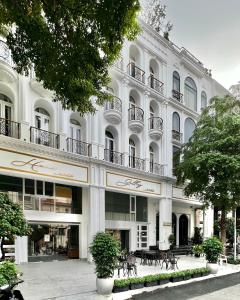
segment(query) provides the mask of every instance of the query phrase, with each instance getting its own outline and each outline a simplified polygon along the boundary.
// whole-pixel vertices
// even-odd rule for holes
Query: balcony
[[[134,156],[129,156],[129,167],[132,168],[143,171],[145,171],[145,160],[139,158]]]
[[[153,89],[159,93],[163,94],[163,86],[164,86],[163,82],[162,82],[154,77],[155,76],[151,75],[148,78],[148,83],[149,87]]]
[[[30,141],[33,143],[50,147],[54,148],[59,149],[59,135],[51,132],[36,128],[37,127],[30,127]]]
[[[164,174],[164,166],[160,164],[156,163],[150,161],[149,166],[149,170],[151,173],[163,176]]]
[[[67,147],[67,151],[72,153],[81,155],[86,156],[90,156],[91,144],[74,139],[70,138],[68,138],[66,139]]]
[[[0,134],[3,135],[11,137],[18,139],[20,139],[20,123],[19,123],[9,120],[2,118],[0,118]]]
[[[118,59],[114,61],[113,65],[117,68],[121,70],[123,70],[123,59],[124,58],[120,57]]]
[[[123,165],[123,154],[119,152],[108,149],[104,149],[104,160],[115,164],[122,165]]]
[[[182,143],[182,133],[179,132],[175,130],[172,130],[172,140],[179,143]]]
[[[135,63],[130,62],[127,67],[128,70],[128,74],[132,77],[143,83],[145,83],[145,72],[134,64]]]
[[[109,101],[105,103],[104,114],[105,119],[111,123],[114,124],[118,124],[121,122],[122,116],[122,102],[118,97],[114,96],[112,101]]]
[[[13,66],[13,64],[10,50],[7,45],[4,41],[0,40],[0,60],[4,61],[10,65]]]
[[[183,94],[178,91],[174,90],[172,90],[172,98],[180,102],[181,103],[183,103]]]
[[[154,139],[157,140],[162,136],[163,132],[163,122],[162,118],[158,117],[153,117],[149,118],[149,136]]]
[[[135,132],[141,132],[139,131],[143,130],[144,124],[144,112],[141,108],[137,107],[133,107],[128,109],[129,124],[129,128]]]

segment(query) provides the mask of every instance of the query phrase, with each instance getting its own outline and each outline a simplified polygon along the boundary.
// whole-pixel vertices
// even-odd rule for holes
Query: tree
[[[8,196],[7,194],[1,193],[0,194],[0,235],[2,259],[4,259],[5,257],[4,247],[3,249],[5,239],[13,239],[17,236],[20,236],[29,235],[31,231],[27,224],[27,223],[23,215],[23,211],[18,203],[14,203]]]
[[[221,212],[220,228],[221,230],[221,240],[225,246],[226,240],[226,217],[227,213],[238,206],[240,201],[240,131],[240,102],[234,98],[228,95],[222,98],[216,96],[212,99],[210,105],[203,112],[191,139],[181,149],[182,160],[176,169],[177,180],[178,184],[183,184],[186,196],[194,195],[198,196],[205,206],[216,206]]]
[[[91,96],[96,96],[98,105],[112,98],[103,89],[109,82],[108,68],[118,56],[125,38],[133,39],[140,30],[136,18],[140,5],[138,0],[80,0],[66,0],[62,1],[48,0],[0,0],[0,33],[6,33],[6,41],[12,53],[13,60],[16,65],[16,71],[22,74],[27,74],[33,65],[37,80],[41,81],[44,87],[54,92],[54,101],[61,101],[63,108],[77,110],[81,113],[94,112],[95,108],[90,99]]]
[[[163,32],[163,35],[168,41],[169,37],[169,32],[172,30],[173,26],[171,22],[169,20],[165,25],[166,11],[166,5],[163,5],[160,0],[145,0],[147,1],[143,1],[143,3],[145,2],[144,8],[142,11],[142,17],[145,22],[150,25],[153,29],[157,31],[158,33]]]

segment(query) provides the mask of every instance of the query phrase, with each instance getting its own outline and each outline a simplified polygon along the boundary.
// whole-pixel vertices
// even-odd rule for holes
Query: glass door
[[[147,249],[148,247],[148,227],[147,225],[143,225],[139,224],[138,226],[137,224],[137,249]]]

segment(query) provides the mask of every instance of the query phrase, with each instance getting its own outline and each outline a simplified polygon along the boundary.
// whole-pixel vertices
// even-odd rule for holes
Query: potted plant
[[[158,285],[159,283],[159,274],[155,274],[157,275],[148,275],[144,277],[145,279],[145,287],[149,287]]]
[[[210,274],[210,269],[208,268],[202,268],[200,269],[201,275],[202,276],[206,276]]]
[[[113,278],[114,270],[116,266],[118,261],[119,249],[119,244],[109,233],[100,232],[96,234],[90,247],[90,253],[91,253],[96,266],[96,273],[97,277],[96,282],[97,288],[97,292],[102,295],[107,295],[111,294],[113,288],[114,282]]]
[[[203,244],[203,250],[206,256],[207,264],[207,268],[211,269],[210,270],[210,273],[215,274],[218,272],[218,264],[217,264],[219,256],[222,253],[223,249],[223,245],[221,241],[217,238],[216,237],[212,237],[207,239],[206,239]]]
[[[175,238],[174,234],[170,234],[168,239],[170,244],[170,248],[171,250],[174,246],[176,242],[176,238]]]
[[[118,280],[114,280],[114,284],[113,291],[115,293],[127,291],[129,290],[130,283],[130,279],[120,279]]]
[[[200,257],[200,256],[203,252],[203,250],[202,245],[197,245],[193,246],[193,247],[192,251],[195,257]]]
[[[169,282],[171,275],[170,273],[162,273],[164,274],[159,274],[159,283],[160,285],[164,284],[169,283]]]
[[[192,270],[185,270],[184,273],[184,280],[188,280],[192,278]]]
[[[178,282],[184,280],[184,275],[185,275],[183,271],[178,271],[180,272],[175,272],[171,273],[170,281],[174,283],[174,282]]]
[[[8,285],[8,286],[17,281],[19,271],[18,273],[18,271],[15,264],[12,262],[7,260],[0,263],[0,287],[2,287],[6,285]]]
[[[130,281],[130,288],[131,290],[136,289],[143,288],[144,286],[145,278],[143,277],[134,277],[136,278],[131,278]]]

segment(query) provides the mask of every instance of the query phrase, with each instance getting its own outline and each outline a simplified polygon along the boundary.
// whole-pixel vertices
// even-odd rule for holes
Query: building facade
[[[17,263],[54,258],[90,258],[88,248],[94,235],[99,231],[107,231],[116,237],[121,243],[122,250],[126,248],[132,251],[158,245],[160,249],[169,249],[169,235],[174,234],[176,238],[176,245],[186,245],[191,237],[195,226],[201,226],[205,237],[211,236],[213,228],[213,216],[212,209],[202,214],[200,202],[196,199],[185,197],[182,188],[176,186],[174,167],[178,162],[174,155],[182,145],[191,136],[201,111],[213,96],[227,94],[226,90],[213,79],[202,63],[184,48],[179,48],[159,35],[142,21],[142,34],[133,42],[126,41],[119,59],[110,70],[112,80],[107,90],[114,95],[114,100],[103,107],[97,107],[96,115],[86,115],[82,118],[79,113],[62,109],[60,103],[52,102],[50,91],[44,89],[32,74],[28,77],[21,76],[14,71],[9,51],[4,42],[0,43],[0,156],[0,191],[7,192],[12,199],[22,205],[26,219],[32,228],[32,236],[15,239],[15,254]]]

